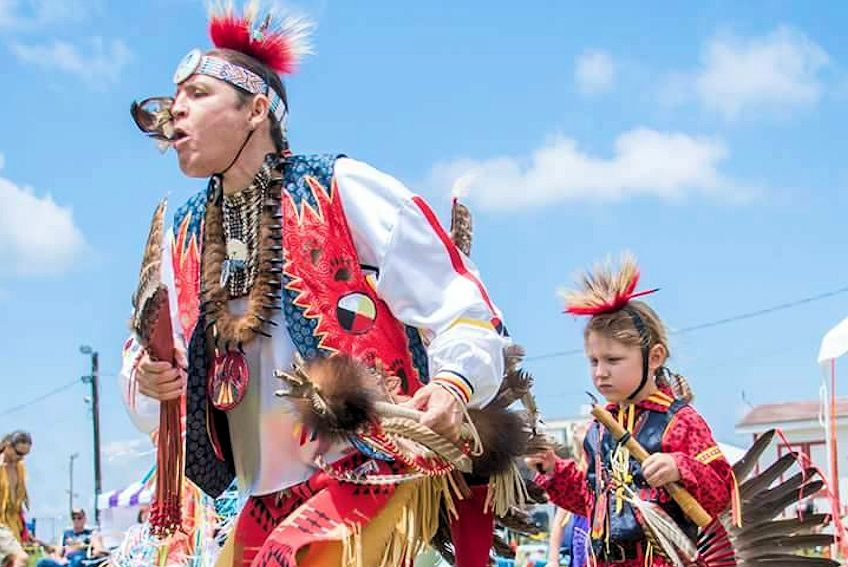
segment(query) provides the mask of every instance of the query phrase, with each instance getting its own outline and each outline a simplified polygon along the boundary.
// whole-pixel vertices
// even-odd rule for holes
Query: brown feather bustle
[[[362,430],[368,423],[377,419],[374,402],[378,399],[377,383],[372,373],[364,366],[349,356],[338,355],[311,361],[306,365],[305,370],[315,391],[305,396],[289,396],[304,425],[320,438],[336,442]]]
[[[288,393],[303,423],[320,437],[337,440],[360,432],[368,422],[378,418],[374,402],[388,400],[377,375],[349,356],[338,354],[331,357],[312,360],[304,366],[304,382],[311,384],[312,392],[302,391]],[[507,471],[515,460],[526,453],[531,434],[524,413],[507,409],[512,401],[526,395],[532,382],[526,374],[519,372],[521,387],[512,392],[504,386],[496,397],[497,403],[493,403],[482,409],[469,409],[469,415],[481,438],[484,453],[472,459],[474,475],[486,477]]]
[[[507,471],[512,465],[515,459],[525,454],[529,435],[525,420],[520,413],[496,406],[492,405],[482,409],[469,409],[469,415],[476,428],[482,442],[483,452],[480,456],[473,458],[473,473],[478,476],[485,477],[493,476]]]
[[[783,516],[789,506],[799,506],[809,497],[819,492],[825,484],[814,469],[803,469],[789,478],[782,478],[795,463],[803,464],[796,453],[787,453],[759,473],[755,472],[756,465],[774,438],[775,431],[771,430],[764,433],[733,467],[741,498],[740,525],[734,523],[730,507],[719,515],[716,522],[700,534],[698,544],[703,565],[723,565],[730,552],[738,564],[753,567],[837,567],[839,561],[821,557],[808,557],[795,553],[799,550],[834,543],[834,535],[820,532],[833,520],[830,514],[806,514],[787,518]]]

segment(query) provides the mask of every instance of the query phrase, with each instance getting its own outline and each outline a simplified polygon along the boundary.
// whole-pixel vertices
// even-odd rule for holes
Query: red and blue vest
[[[333,175],[337,155],[294,155],[286,158],[283,168],[281,211],[283,246],[282,292],[280,302],[289,335],[299,353],[307,360],[340,352],[349,354],[369,365],[381,364],[384,370],[401,379],[403,393],[410,394],[427,381],[427,356],[418,331],[399,322],[375,292],[360,264]],[[198,193],[175,213],[172,252],[179,316],[184,339],[188,345],[189,371],[187,396],[186,475],[210,496],[217,496],[231,484],[235,476],[226,414],[214,408],[206,397],[208,357],[205,336],[205,318],[200,299],[200,281],[204,217],[209,194],[206,190]],[[254,340],[276,340],[258,337]]]

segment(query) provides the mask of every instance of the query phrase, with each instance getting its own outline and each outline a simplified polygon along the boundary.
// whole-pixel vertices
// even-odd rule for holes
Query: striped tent
[[[143,482],[135,482],[123,489],[110,491],[99,495],[97,501],[97,508],[101,510],[116,508],[134,507],[143,504],[148,504],[152,501],[153,488],[148,486]]]

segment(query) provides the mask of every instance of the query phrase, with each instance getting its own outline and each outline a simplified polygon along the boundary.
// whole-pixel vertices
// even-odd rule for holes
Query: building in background
[[[777,429],[782,433],[764,454],[758,466],[766,466],[789,451],[795,451],[809,459],[812,464],[818,467],[833,488],[837,489],[843,503],[848,492],[848,463],[839,457],[848,446],[848,398],[837,399],[835,416],[837,459],[831,460],[827,442],[825,412],[821,401],[799,401],[765,404],[753,407],[736,426],[736,433],[750,436],[752,442],[760,435],[771,429]],[[823,491],[816,496],[809,505],[819,512],[830,511],[830,504],[827,500],[827,494]],[[843,516],[848,513],[848,509],[843,504],[841,512]],[[794,474],[798,469],[792,469],[789,474]],[[838,478],[838,483],[834,483],[834,478]]]

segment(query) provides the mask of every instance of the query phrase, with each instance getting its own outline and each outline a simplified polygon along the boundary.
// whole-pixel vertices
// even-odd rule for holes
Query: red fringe
[[[168,537],[181,528],[182,479],[183,471],[183,449],[181,427],[181,399],[160,403],[160,421],[157,448],[157,479],[154,499],[150,513],[151,532],[158,537]]]
[[[823,470],[812,462],[809,456],[804,453],[796,453],[796,459],[801,469],[803,475],[808,468],[814,468],[820,477],[824,482],[824,490],[831,505],[831,514],[834,532],[834,545],[842,556],[848,556],[848,532],[842,519],[842,512],[839,499],[833,487],[829,477]],[[776,431],[784,445],[790,450],[792,446],[782,430],[778,428]],[[799,509],[799,515],[803,516],[803,512]],[[834,395],[832,390],[830,395]]]
[[[637,292],[632,292],[638,281],[638,274],[633,281],[629,283],[626,290],[622,293],[615,296],[612,300],[599,305],[591,306],[573,306],[564,308],[566,313],[576,315],[587,315],[591,316],[603,313],[613,312],[621,309],[633,299],[650,294],[655,293],[660,288]]]
[[[255,58],[277,72],[283,74],[289,74],[295,71],[296,65],[296,59],[287,38],[282,34],[266,30],[261,39],[254,39],[251,35],[251,24],[247,19],[230,14],[213,17],[210,21],[209,28],[210,36],[214,45],[218,48],[235,50]]]

